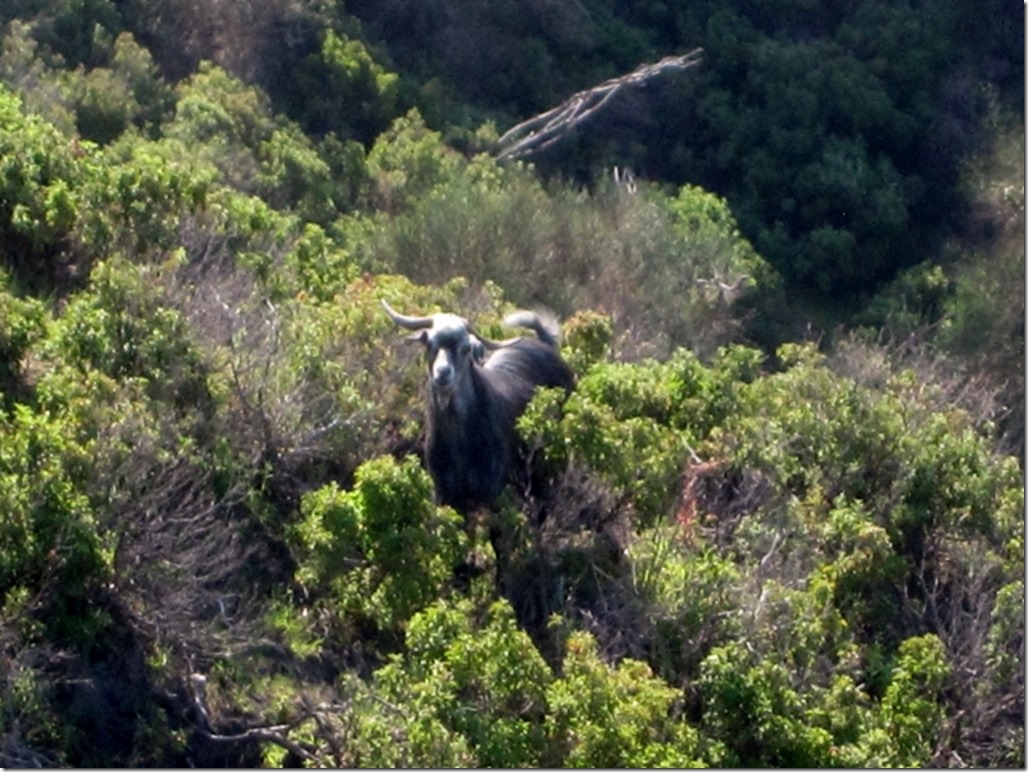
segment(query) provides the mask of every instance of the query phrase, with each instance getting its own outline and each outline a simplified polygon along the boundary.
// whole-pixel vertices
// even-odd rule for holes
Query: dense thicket
[[[730,2],[650,3],[571,2],[482,4],[448,0],[411,15],[407,3],[355,3],[352,8],[387,45],[398,64],[424,80],[435,76],[462,101],[524,117],[552,106],[572,92],[665,55],[703,46],[703,67],[628,95],[585,129],[574,151],[562,148],[540,162],[542,167],[565,174],[592,175],[599,164],[630,166],[651,179],[698,183],[728,198],[744,232],[794,289],[812,289],[843,300],[858,296],[929,256],[965,204],[955,185],[960,159],[981,141],[980,121],[994,100],[1022,98],[1023,70],[1021,18],[994,7],[970,7],[958,2],[896,3],[868,0],[827,4]]]
[[[1021,30],[1005,10],[875,2],[809,3],[400,2],[346,3],[18,0],[0,11],[0,762],[5,766],[1024,766],[1024,206]],[[517,425],[526,458],[497,505],[465,517],[436,504],[421,460],[423,364],[380,309],[380,298],[409,312],[458,311],[493,339],[514,305],[548,305],[564,318],[564,353],[579,378],[574,393],[540,392]],[[497,130],[640,63],[702,44],[704,66],[626,97],[534,165],[495,160]],[[868,300],[826,310],[826,299]]]

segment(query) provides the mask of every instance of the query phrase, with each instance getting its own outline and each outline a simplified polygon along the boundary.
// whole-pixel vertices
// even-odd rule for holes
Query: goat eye
[[[459,354],[463,357],[468,356],[471,351],[471,346],[469,342],[462,342],[459,347]]]

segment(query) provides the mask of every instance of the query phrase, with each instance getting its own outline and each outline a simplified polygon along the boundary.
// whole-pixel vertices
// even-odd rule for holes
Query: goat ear
[[[421,330],[406,337],[405,341],[426,344],[428,339],[428,330]]]

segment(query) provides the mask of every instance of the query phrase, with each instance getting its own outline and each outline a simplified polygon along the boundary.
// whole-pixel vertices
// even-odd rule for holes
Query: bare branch
[[[538,153],[551,147],[567,137],[570,132],[590,119],[610,103],[614,96],[627,86],[640,86],[652,79],[668,72],[685,70],[700,63],[703,51],[700,47],[683,55],[666,57],[656,63],[644,64],[627,74],[604,82],[594,87],[574,94],[560,105],[525,121],[511,128],[498,140],[494,153],[499,160],[516,160]]]
[[[190,679],[193,692],[193,701],[197,717],[197,729],[200,735],[210,742],[225,744],[250,743],[272,743],[319,768],[325,767],[327,759],[319,755],[318,750],[313,744],[296,742],[288,736],[290,732],[308,721],[313,720],[317,725],[320,733],[332,752],[338,766],[343,758],[343,749],[340,744],[340,738],[336,737],[326,721],[326,713],[345,712],[348,706],[315,705],[305,698],[303,711],[290,722],[274,725],[253,727],[234,734],[221,734],[213,728],[206,705],[206,677],[195,672]]]

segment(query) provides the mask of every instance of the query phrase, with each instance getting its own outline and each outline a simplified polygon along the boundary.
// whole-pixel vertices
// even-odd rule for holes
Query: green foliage
[[[645,610],[646,624],[652,626],[647,635],[652,647],[651,660],[661,676],[670,683],[675,683],[693,672],[703,654],[713,645],[738,632],[731,615],[739,600],[740,571],[730,559],[695,538],[698,525],[690,520],[696,515],[684,509],[675,523],[659,525],[639,532],[628,547],[631,563],[631,588],[634,596]]]
[[[701,688],[708,702],[705,712],[705,727],[726,749],[725,765],[750,767],[758,762],[778,766],[809,767],[830,765],[831,734],[821,727],[812,726],[804,719],[805,700],[792,687],[788,672],[781,664],[770,662],[755,662],[740,644],[729,644],[711,651],[702,664]]]
[[[502,600],[478,611],[468,599],[435,603],[413,617],[407,628],[407,652],[376,671],[374,678],[376,701],[363,705],[354,744],[354,763],[364,767],[406,763],[472,766],[537,766],[546,743],[541,721],[546,709],[546,690],[553,676],[526,634],[518,628],[510,606]]]
[[[1006,516],[1007,496],[1018,474],[1011,458],[1001,463],[991,458],[987,440],[971,428],[966,414],[926,412],[913,396],[911,375],[897,377],[885,393],[874,392],[832,374],[809,347],[782,352],[798,362],[782,373],[755,381],[740,392],[736,410],[716,434],[721,451],[771,477],[780,488],[804,502],[810,517],[825,518],[825,548],[845,550],[846,557],[832,559],[838,604],[849,610],[855,629],[882,636],[904,630],[903,614],[895,591],[904,584],[917,581],[924,570],[941,570],[952,550],[946,545],[951,537],[981,540],[998,553],[1013,533],[1013,522]],[[931,588],[921,585],[917,603],[930,603]],[[961,557],[959,572],[976,570]]]
[[[275,129],[267,140],[262,143],[259,150],[260,168],[257,174],[258,190],[264,199],[280,208],[292,207],[305,220],[316,222],[327,222],[336,213],[332,175],[329,164],[321,157],[308,139],[293,125],[288,125],[283,128]]]
[[[0,317],[3,321],[0,331],[0,393],[4,394],[5,406],[9,408],[11,400],[18,396],[23,387],[24,357],[28,350],[43,335],[45,318],[43,305],[37,299],[19,297],[11,293],[6,275],[0,272]]]
[[[345,292],[346,287],[356,278],[356,267],[346,251],[330,239],[321,227],[307,222],[302,233],[294,242],[283,260],[284,275],[275,274],[270,278],[272,282],[281,282],[287,286],[281,291],[283,295],[290,289],[306,294],[319,301],[329,301]]]
[[[1023,140],[1018,118],[1002,126],[1001,71],[1010,64],[1008,14],[969,14],[943,2],[931,15],[873,0],[812,15],[807,3],[541,3],[441,1],[413,12],[398,2],[217,4],[17,1],[0,12],[0,559],[0,647],[9,693],[0,708],[0,765],[623,766],[1023,766],[1024,488],[1019,459],[1002,455],[1023,386]],[[407,313],[460,312],[487,338],[507,338],[500,319],[514,307],[547,306],[564,318],[562,351],[578,375],[575,392],[539,391],[518,424],[528,459],[499,505],[462,516],[437,505],[422,462],[425,361],[381,309],[381,298]],[[501,129],[573,92],[678,48],[684,39],[706,47],[702,68],[623,93],[535,167],[489,157]],[[800,324],[816,296],[875,299],[848,305],[867,329],[816,348]],[[981,114],[1001,138],[955,181],[956,158],[975,145]],[[940,220],[964,194],[974,198],[945,252],[937,251]],[[238,737],[209,743],[195,728],[201,701],[212,733]],[[609,182],[611,165],[640,172],[634,186]],[[787,338],[774,354],[739,344]]]
[[[571,464],[582,464],[598,473],[614,490],[627,496],[638,510],[640,523],[648,525],[662,515],[667,514],[679,489],[682,468],[692,446],[722,420],[732,404],[735,378],[749,377],[760,358],[756,351],[728,347],[719,354],[716,367],[706,369],[693,354],[680,348],[667,362],[598,363],[580,377],[575,392],[564,402],[561,394],[540,392],[518,421],[518,428],[529,447],[538,450],[552,470]]]
[[[728,284],[743,282],[744,286],[773,284],[776,280],[770,268],[741,234],[727,201],[695,185],[684,185],[669,203],[669,208],[674,217],[674,228],[684,235],[686,251],[698,267],[697,274],[706,274]]]
[[[554,390],[544,391],[537,395],[518,422],[518,430],[529,446],[544,452],[548,466],[558,469],[569,464],[582,464],[598,473],[602,479],[619,492],[629,497],[638,509],[642,522],[649,523],[669,506],[686,451],[685,439],[646,415],[619,415],[612,407],[590,398],[586,389],[588,384],[584,379],[579,389],[561,405],[563,395]]]
[[[812,347],[783,347],[778,356],[787,363],[796,364],[780,374],[756,380],[740,392],[738,410],[726,423],[724,430],[733,457],[773,474],[777,480],[801,494],[815,485],[825,489],[830,497],[845,492],[860,497],[875,497],[878,486],[890,483],[898,453],[891,451],[889,443],[905,442],[904,433],[900,429],[902,417],[891,400],[879,400],[856,384],[836,377],[822,363]],[[770,424],[766,416],[775,416]]]
[[[337,206],[347,203],[354,194],[340,192],[333,178],[333,163],[345,164],[345,171],[359,174],[363,161],[343,146],[334,149],[335,159],[323,158],[315,144],[296,124],[274,113],[265,93],[256,87],[248,85],[217,66],[205,62],[194,77],[179,86],[174,116],[164,127],[164,137],[188,145],[191,156],[200,158],[216,167],[224,182],[246,193],[256,193],[274,207],[295,209],[304,219],[327,224],[337,213]]]
[[[576,633],[569,639],[560,677],[553,675],[524,632],[518,629],[510,606],[501,601],[480,612],[467,600],[437,604],[412,617],[407,630],[407,653],[375,672],[374,684],[379,701],[362,703],[355,744],[355,762],[365,766],[410,761],[492,766],[696,766],[697,733],[675,714],[677,692],[654,676],[643,662],[626,660],[614,668],[600,660],[593,637]],[[381,736],[387,730],[397,742],[385,743]]]
[[[116,381],[138,380],[151,398],[168,402],[183,410],[205,410],[211,399],[204,359],[193,344],[184,316],[165,302],[154,279],[160,279],[159,272],[114,260],[99,263],[93,271],[88,288],[70,302],[44,347],[48,357],[76,366],[82,372],[95,370]]]
[[[87,645],[96,631],[96,618],[87,601],[92,591],[110,576],[113,553],[113,535],[101,527],[96,510],[101,501],[92,501],[87,492],[92,460],[91,445],[77,441],[65,420],[16,404],[12,414],[4,416],[0,429],[0,497],[5,515],[0,533],[0,588],[5,604],[13,593],[45,594],[46,622],[57,634]]]
[[[479,285],[503,277],[503,286],[513,301],[524,304],[541,303],[562,313],[585,307],[603,310],[615,319],[615,353],[635,359],[655,350],[662,354],[687,344],[706,354],[741,335],[740,302],[760,292],[775,292],[776,276],[739,233],[723,201],[696,188],[684,188],[674,200],[654,188],[633,196],[609,189],[590,197],[568,185],[543,185],[528,168],[519,165],[503,166],[481,154],[468,162],[439,151],[439,136],[427,131],[416,114],[410,114],[382,137],[369,154],[368,165],[381,206],[396,215],[348,223],[344,236],[360,263],[371,271],[394,270],[426,284],[462,276]],[[639,288],[637,294],[618,293],[625,285]]]
[[[301,505],[301,520],[291,536],[299,563],[298,577],[304,585],[329,587],[333,603],[339,603],[339,612],[369,618],[383,630],[400,627],[444,591],[456,563],[463,557],[465,544],[459,516],[451,510],[433,505],[431,483],[426,473],[412,457],[400,464],[388,456],[364,463],[357,471],[353,491],[343,491],[332,485],[306,495]]]
[[[374,186],[376,197],[385,210],[400,210],[421,198],[453,173],[457,166],[457,159],[444,145],[440,134],[429,129],[418,112],[414,110],[395,120],[377,139],[368,156],[368,166]]]
[[[71,229],[76,217],[76,203],[73,191],[77,186],[81,169],[73,144],[50,124],[37,117],[26,114],[20,100],[0,86],[0,223],[0,236],[7,259],[21,269],[38,259],[42,267]],[[29,255],[19,255],[22,250],[28,251]]]
[[[942,721],[942,712],[939,699],[949,673],[945,650],[941,641],[933,634],[906,639],[900,646],[896,664],[893,669],[891,681],[883,698],[879,718],[881,729],[888,738],[889,746],[886,751],[885,766],[922,766],[931,759]]]
[[[926,262],[902,273],[869,304],[861,321],[885,330],[889,334],[901,338],[916,334],[925,328],[940,323],[948,298],[952,293],[952,284],[947,278],[941,267]]]
[[[582,311],[565,321],[562,331],[563,337],[562,354],[574,372],[584,372],[594,364],[606,360],[609,354],[613,335],[613,323],[609,316],[590,311]]]
[[[76,236],[91,254],[104,255],[120,251],[133,256],[161,258],[181,246],[181,230],[184,220],[205,206],[215,178],[214,169],[206,163],[193,161],[181,142],[150,142],[131,137],[114,144],[90,159],[88,175],[83,182],[79,198],[82,211],[76,224]]]
[[[368,144],[381,133],[398,112],[398,76],[381,65],[362,41],[330,29],[325,32],[319,53],[310,55],[291,75],[296,87],[286,100],[308,131],[317,134],[346,127],[345,136],[352,137]]]
[[[228,150],[236,145],[253,149],[271,132],[273,123],[267,98],[259,89],[249,86],[222,69],[209,63],[204,63],[194,77],[179,87],[174,118],[165,129],[165,134],[202,147],[214,142],[223,143],[221,150]],[[220,153],[223,164],[231,159],[226,153]]]
[[[547,730],[555,747],[549,751],[558,754],[552,761],[554,766],[587,768],[652,767],[687,767],[704,766],[697,757],[698,733],[684,721],[675,708],[679,692],[654,676],[646,663],[625,659],[614,668],[600,660],[595,640],[588,633],[573,633],[568,639],[561,677],[553,681],[547,694],[550,710],[547,720]]]
[[[76,126],[82,137],[103,144],[111,142],[132,126],[151,136],[172,105],[172,91],[161,78],[149,51],[138,44],[130,33],[125,32],[118,35],[111,48],[109,66],[86,69],[82,66],[67,75],[65,85],[76,114]]]

